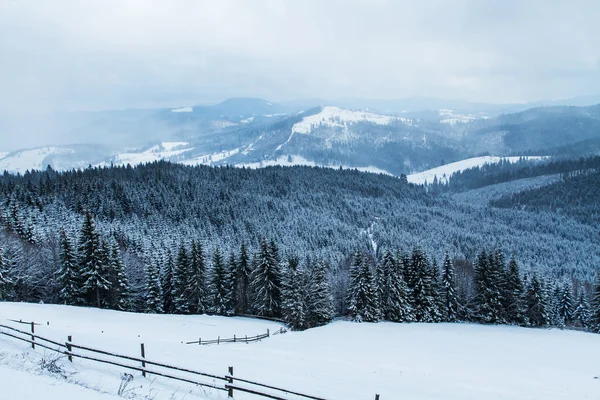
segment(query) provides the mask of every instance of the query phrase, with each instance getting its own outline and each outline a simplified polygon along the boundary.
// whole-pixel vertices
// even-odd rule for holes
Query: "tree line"
[[[275,240],[264,237],[254,253],[243,241],[237,251],[224,254],[218,246],[210,255],[202,242],[195,240],[180,245],[162,257],[147,261],[143,286],[135,291],[130,285],[117,240],[113,236],[103,237],[98,233],[92,213],[86,213],[78,238],[71,238],[64,230],[60,230],[60,265],[54,276],[56,296],[45,299],[69,305],[98,307],[126,311],[157,313],[235,315],[251,314],[285,320],[293,329],[300,330],[326,324],[336,317],[345,316],[357,322],[454,322],[459,321],[539,327],[550,326],[585,329],[600,333],[600,273],[590,290],[549,281],[535,274],[522,274],[514,256],[507,264],[502,250],[481,251],[472,267],[472,273],[459,278],[455,272],[458,261],[445,254],[440,269],[435,258],[416,246],[411,252],[385,250],[380,257],[369,251],[357,251],[349,255],[349,270],[338,269],[335,273],[347,273],[347,282],[338,279],[334,286],[332,267],[325,262],[297,255],[282,256]],[[0,248],[0,300],[21,301],[14,283],[28,277],[11,275]],[[343,293],[340,306],[336,306],[336,292]]]

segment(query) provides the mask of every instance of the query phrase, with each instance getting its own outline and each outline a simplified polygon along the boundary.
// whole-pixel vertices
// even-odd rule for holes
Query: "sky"
[[[600,1],[594,0],[286,0],[0,0],[0,110],[17,113],[26,110],[87,110],[165,106],[182,106],[215,102],[230,97],[249,96],[278,101],[305,98],[335,99],[346,98],[398,98],[425,96],[496,103],[535,101],[600,93]]]

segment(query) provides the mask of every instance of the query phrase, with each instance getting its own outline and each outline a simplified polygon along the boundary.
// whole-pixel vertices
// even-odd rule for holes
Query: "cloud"
[[[571,96],[600,92],[600,27],[596,20],[600,12],[600,3],[594,0],[550,1],[441,0],[413,1],[389,0],[239,0],[159,0],[0,0],[0,108],[17,112],[27,107],[43,109],[88,109],[184,105],[215,101],[232,96],[257,96],[277,100],[304,97],[336,98],[348,97],[398,98],[420,95],[494,102],[507,102]]]

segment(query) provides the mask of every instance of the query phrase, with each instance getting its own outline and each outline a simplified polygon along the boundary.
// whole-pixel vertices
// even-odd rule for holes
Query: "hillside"
[[[148,359],[195,369],[218,375],[224,374],[229,366],[234,366],[235,376],[331,399],[372,399],[377,392],[382,400],[404,398],[422,400],[435,398],[485,400],[499,397],[520,400],[535,398],[543,391],[546,400],[579,400],[593,398],[598,388],[598,371],[596,361],[600,355],[600,335],[571,331],[463,324],[360,324],[342,321],[303,332],[290,332],[250,344],[238,343],[204,346],[181,344],[182,339],[251,333],[271,323],[237,318],[135,314],[75,307],[9,303],[0,303],[1,324],[6,324],[8,319],[34,320],[50,324],[37,327],[38,334],[61,342],[71,335],[76,343],[138,356],[140,343],[145,342]],[[103,398],[115,395],[121,381],[120,374],[127,371],[134,375],[129,394],[134,400],[150,396],[156,400],[189,398],[208,399],[223,398],[223,394],[151,375],[146,379],[138,372],[77,359],[71,364],[64,358],[58,363],[71,374],[67,379],[47,376],[41,378],[32,374],[49,373],[38,368],[39,358],[50,356],[47,350],[30,348],[28,344],[0,335],[1,368],[17,369],[10,376],[22,376],[24,370],[32,373],[30,380],[21,384],[37,386],[41,380],[56,380],[55,390],[73,390],[72,382],[88,386],[107,393]],[[235,399],[254,399],[241,393],[235,392]]]

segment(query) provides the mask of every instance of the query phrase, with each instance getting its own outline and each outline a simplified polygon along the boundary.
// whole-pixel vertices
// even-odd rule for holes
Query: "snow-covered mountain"
[[[7,171],[19,173],[34,169],[39,170],[45,169],[49,166],[56,170],[63,170],[75,168],[84,168],[96,162],[106,154],[102,147],[81,145],[75,145],[71,146],[48,146],[5,153],[4,157],[0,157],[0,171]]]

